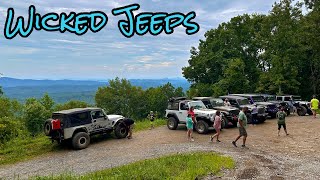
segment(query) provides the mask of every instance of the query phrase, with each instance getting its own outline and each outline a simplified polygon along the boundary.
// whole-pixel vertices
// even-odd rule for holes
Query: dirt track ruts
[[[223,130],[221,136],[221,143],[208,143],[209,135],[201,135],[194,133],[195,142],[186,142],[186,128],[181,126],[178,130],[172,131],[167,129],[167,127],[160,127],[153,130],[148,130],[134,134],[134,138],[130,140],[126,139],[107,139],[103,141],[93,143],[86,149],[79,151],[68,149],[63,150],[39,157],[32,160],[15,164],[0,167],[0,177],[4,179],[13,179],[14,177],[22,179],[37,175],[46,175],[66,173],[82,174],[126,164],[144,159],[153,158],[168,154],[196,151],[215,151],[234,158],[237,163],[236,169],[229,171],[225,171],[222,179],[320,179],[320,146],[319,141],[320,133],[319,129],[320,125],[320,118],[313,120],[311,116],[299,117],[297,116],[287,117],[287,126],[290,136],[285,136],[283,132],[279,138],[277,135],[277,129],[276,120],[268,120],[263,124],[248,127],[248,138],[247,145],[249,149],[236,148],[232,146],[231,141],[238,135],[238,128],[227,129]],[[205,179],[215,179],[215,176],[209,176]],[[238,141],[238,145],[241,145],[241,141]]]

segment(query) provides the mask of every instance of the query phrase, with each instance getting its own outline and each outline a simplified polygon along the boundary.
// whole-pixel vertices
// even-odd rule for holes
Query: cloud
[[[75,41],[60,39],[52,39],[48,41],[55,42],[67,43],[74,44],[81,44],[85,42],[81,41]]]

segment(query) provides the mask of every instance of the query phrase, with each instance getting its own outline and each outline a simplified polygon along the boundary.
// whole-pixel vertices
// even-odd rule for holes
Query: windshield
[[[213,107],[214,106],[224,106],[224,101],[221,99],[211,99],[210,101]]]
[[[193,102],[189,102],[189,106],[192,107],[194,107],[194,109],[206,109],[206,107],[202,101],[191,101]]]
[[[250,104],[248,99],[243,99],[241,100],[239,99],[237,100],[240,105],[246,105]]]
[[[274,96],[268,96],[267,99],[267,101],[276,101],[276,97]]]
[[[293,96],[293,100],[297,101],[301,101],[301,97],[299,96]]]
[[[256,102],[264,102],[264,100],[262,96],[252,96],[253,101]]]

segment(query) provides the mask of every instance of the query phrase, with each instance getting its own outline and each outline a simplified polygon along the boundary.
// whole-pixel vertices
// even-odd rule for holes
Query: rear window
[[[286,97],[285,96],[284,101],[291,101],[291,98],[290,97]]]
[[[179,102],[171,102],[173,103],[169,103],[167,108],[170,110],[179,110]]]

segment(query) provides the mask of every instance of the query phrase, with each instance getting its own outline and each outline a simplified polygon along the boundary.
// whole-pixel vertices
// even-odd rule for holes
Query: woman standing
[[[219,138],[221,127],[221,119],[220,114],[221,114],[219,110],[216,112],[216,114],[214,122],[214,126],[216,133],[215,135],[211,136],[210,141],[211,139],[211,143],[216,136],[216,140],[217,142],[221,142],[219,139]]]

